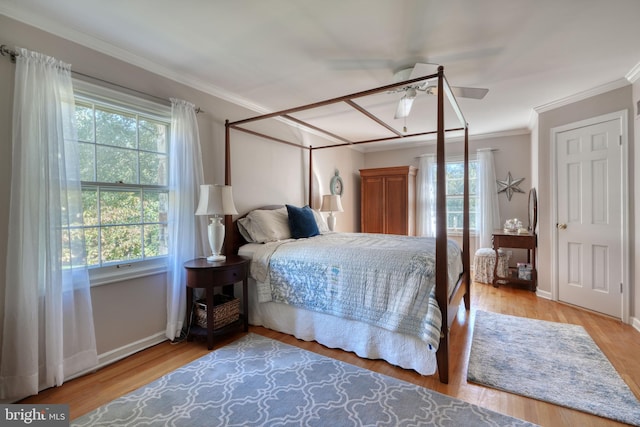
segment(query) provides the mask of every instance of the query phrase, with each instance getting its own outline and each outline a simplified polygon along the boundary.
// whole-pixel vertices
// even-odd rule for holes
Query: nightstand
[[[187,261],[184,265],[187,272],[187,281],[186,285],[187,297],[187,316],[186,321],[188,326],[191,319],[190,315],[193,309],[193,289],[198,288],[204,288],[206,293],[207,313],[207,328],[203,328],[194,323],[190,325],[188,340],[195,336],[206,336],[208,349],[213,349],[213,336],[243,329],[246,333],[248,329],[248,276],[250,259],[235,255],[227,257],[225,261],[215,262],[208,262],[205,257]],[[224,294],[233,295],[233,285],[241,280],[243,284],[243,296],[242,313],[237,321],[214,331],[213,325],[214,307],[214,289],[222,286]]]

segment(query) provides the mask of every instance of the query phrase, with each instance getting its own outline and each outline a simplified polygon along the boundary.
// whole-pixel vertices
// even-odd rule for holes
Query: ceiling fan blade
[[[456,97],[460,97],[478,99],[483,99],[486,94],[488,93],[488,89],[484,88],[460,87],[451,87],[453,93]]]
[[[439,64],[429,63],[416,63],[413,67],[409,77],[411,79],[418,78],[420,77],[437,73]]]

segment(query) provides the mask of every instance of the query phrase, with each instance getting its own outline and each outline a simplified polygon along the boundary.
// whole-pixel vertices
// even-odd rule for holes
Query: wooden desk
[[[528,233],[505,232],[501,230],[494,232],[492,237],[493,247],[496,253],[496,261],[494,269],[494,278],[493,285],[497,287],[501,283],[507,284],[508,283],[528,286],[531,291],[535,291],[537,284],[536,254],[537,240],[535,233],[527,232]],[[509,273],[509,277],[500,277],[497,275],[498,257],[498,248],[510,248],[527,249],[527,262],[532,264],[532,273],[531,280],[518,279],[516,268],[510,268]]]
[[[208,349],[213,349],[213,336],[237,330],[241,325],[244,331],[248,332],[248,276],[250,259],[235,255],[226,257],[226,261],[218,262],[209,262],[204,258],[194,259],[186,262],[184,266],[187,271],[187,281],[186,285],[187,297],[187,314],[186,323],[190,326],[188,340],[194,335],[207,337]],[[233,295],[233,285],[239,281],[243,281],[243,310],[238,321],[217,330],[213,330],[214,287],[223,287],[224,294]],[[207,313],[207,328],[202,328],[196,324],[189,325],[191,318],[190,314],[193,310],[193,288],[204,288],[206,293]]]

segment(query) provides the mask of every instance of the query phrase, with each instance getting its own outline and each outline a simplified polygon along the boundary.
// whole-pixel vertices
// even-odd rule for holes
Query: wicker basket
[[[214,294],[213,320],[214,319],[213,330],[218,329],[237,321],[239,318],[239,299],[223,294]],[[207,328],[207,305],[205,299],[201,299],[194,302],[195,306],[196,322],[200,327]]]

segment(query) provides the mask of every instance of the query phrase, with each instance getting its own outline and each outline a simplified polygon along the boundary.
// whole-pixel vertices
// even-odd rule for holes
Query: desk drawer
[[[532,249],[536,247],[535,236],[527,235],[493,235],[493,248],[511,248]]]

